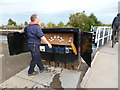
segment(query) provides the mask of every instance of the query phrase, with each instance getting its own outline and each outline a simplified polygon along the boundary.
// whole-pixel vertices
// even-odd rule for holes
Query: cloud
[[[111,22],[111,21],[116,14],[117,12],[118,6],[117,8],[118,0],[1,0],[0,5],[1,10],[0,15],[2,15],[3,19],[3,22],[9,18],[12,18],[19,21],[19,22],[22,21],[21,19],[25,20],[24,19],[29,17],[32,13],[36,13],[39,14],[42,20],[47,22],[51,20],[53,22],[57,22],[63,20],[65,23],[66,21],[64,20],[68,20],[69,14],[78,12],[82,12],[84,10],[88,16],[90,13],[94,13],[103,23],[107,23]],[[27,21],[29,20],[28,18]]]
[[[10,13],[8,14],[21,13],[31,11],[41,12],[46,13],[52,13],[61,11],[72,10],[83,10],[96,11],[96,10],[104,8],[107,5],[109,5],[109,3],[117,1],[117,0],[112,1],[114,0],[2,0],[0,4],[0,6],[3,10],[2,13],[7,13],[5,14]]]

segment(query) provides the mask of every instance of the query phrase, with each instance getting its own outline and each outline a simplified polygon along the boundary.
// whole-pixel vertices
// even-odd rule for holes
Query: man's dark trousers
[[[41,71],[42,70],[44,69],[43,63],[42,65],[41,60],[40,50],[39,46],[41,45],[33,44],[28,44],[28,47],[31,53],[32,59],[30,63],[30,67],[28,71],[28,74],[32,74],[34,71],[35,66],[37,65]]]

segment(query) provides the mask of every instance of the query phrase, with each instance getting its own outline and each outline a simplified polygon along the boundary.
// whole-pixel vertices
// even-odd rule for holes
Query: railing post
[[[102,41],[102,45],[104,45],[104,43],[105,33],[106,27],[103,27],[103,34]]]
[[[107,31],[107,42],[108,42],[110,37],[109,36],[110,28],[108,26]]]
[[[112,33],[113,29],[111,27],[110,37],[110,41],[112,37]]]
[[[95,38],[95,43],[99,42],[98,41],[98,35],[99,31],[97,30],[100,28],[97,28]]]
[[[98,34],[97,45],[97,49],[98,51],[100,40],[100,34],[101,28],[98,27]]]
[[[109,26],[108,30],[108,34],[107,43],[110,39],[111,41],[111,28]]]

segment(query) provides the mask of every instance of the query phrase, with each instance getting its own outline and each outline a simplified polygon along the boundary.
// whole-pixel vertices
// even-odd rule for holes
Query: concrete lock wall
[[[1,83],[8,79],[25,68],[29,66],[29,63],[31,59],[31,56],[29,52],[27,53],[20,54],[18,55],[10,56],[9,53],[7,40],[0,40],[0,83]]]

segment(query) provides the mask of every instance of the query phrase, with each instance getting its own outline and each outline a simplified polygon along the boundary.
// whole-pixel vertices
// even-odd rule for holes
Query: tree
[[[45,23],[40,23],[41,28],[42,27],[46,27]]]
[[[103,24],[99,21],[98,20],[96,16],[92,13],[91,13],[89,17],[91,24],[91,25],[95,26],[99,26]]]
[[[89,22],[90,22],[88,17],[83,13],[76,13],[74,14],[70,14],[69,21],[67,24],[68,26],[77,27],[78,27],[82,30],[86,31],[90,31],[90,27]]]
[[[8,20],[8,25],[12,25],[16,26],[17,25],[16,22],[11,19]]]
[[[63,22],[59,22],[57,26],[60,27],[65,27],[65,26]]]
[[[12,25],[13,23],[12,19],[9,19],[8,21],[8,25]]]
[[[55,27],[56,25],[52,22],[50,22],[46,25],[49,27]]]
[[[28,22],[26,21],[25,20],[24,25],[28,25]]]

